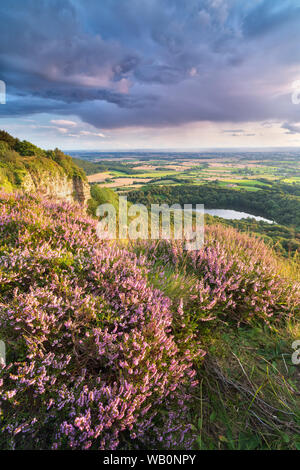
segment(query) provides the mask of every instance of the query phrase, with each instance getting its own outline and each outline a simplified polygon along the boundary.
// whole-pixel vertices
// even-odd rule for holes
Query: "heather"
[[[156,267],[162,266],[163,272],[168,268],[174,274],[192,277],[193,281],[185,293],[185,310],[189,317],[193,316],[196,324],[202,321],[225,320],[238,325],[242,323],[248,324],[252,321],[269,324],[280,319],[296,318],[299,314],[300,284],[294,280],[286,278],[281,271],[279,260],[274,254],[261,240],[220,225],[206,226],[205,235],[205,245],[198,251],[186,251],[182,241],[161,241],[146,245],[140,244],[139,251],[146,253]]]
[[[299,285],[291,276],[283,275],[280,261],[261,241],[227,228],[212,226],[207,229],[205,246],[197,252],[186,252],[180,242],[139,242],[134,245],[99,241],[96,235],[96,221],[88,216],[76,205],[64,202],[59,203],[36,196],[2,193],[0,211],[0,337],[7,346],[7,365],[0,370],[0,449],[156,449],[203,448],[204,423],[210,420],[212,395],[203,399],[209,385],[222,386],[216,361],[228,361],[227,350],[223,343],[227,333],[226,324],[237,334],[262,328],[278,331],[299,318]],[[216,343],[224,345],[216,354]]]
[[[0,321],[1,336],[8,346],[7,366],[1,370],[1,410],[2,446],[10,448],[90,448],[105,449],[126,448],[128,439],[134,448],[141,445],[173,447],[190,445],[184,439],[189,427],[184,419],[190,390],[195,384],[193,362],[203,352],[199,346],[193,353],[186,346],[191,339],[187,336],[176,339],[172,333],[172,316],[170,300],[159,291],[148,286],[146,275],[146,260],[113,244],[97,242],[94,222],[78,212],[79,208],[65,203],[57,204],[26,196],[2,196],[1,213],[1,305]]]

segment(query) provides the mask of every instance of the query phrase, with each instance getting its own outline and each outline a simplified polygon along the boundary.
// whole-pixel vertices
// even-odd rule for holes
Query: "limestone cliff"
[[[70,156],[66,155],[58,149],[46,151],[35,146],[29,142],[25,141],[20,142],[19,140],[14,138],[4,131],[0,131],[0,187],[8,191],[21,190],[27,192],[39,192],[46,196],[52,197],[78,203],[83,206],[87,206],[87,202],[90,198],[90,191],[86,176],[83,170],[76,165]]]
[[[23,190],[27,192],[38,192],[50,197],[66,200],[72,202],[76,202],[85,207],[89,198],[90,200],[90,193],[89,184],[81,177],[77,175],[68,176],[59,172],[55,175],[46,171],[42,171],[37,174],[28,172],[24,177],[21,184]]]

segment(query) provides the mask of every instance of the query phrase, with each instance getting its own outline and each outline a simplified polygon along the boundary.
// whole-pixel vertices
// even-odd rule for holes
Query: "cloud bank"
[[[84,122],[101,129],[107,129],[144,126],[150,128],[179,125],[201,121],[241,123],[254,121],[280,120],[286,123],[285,129],[300,121],[300,108],[291,103],[292,82],[300,78],[300,0],[63,0],[2,0],[0,7],[1,24],[0,35],[0,78],[7,83],[8,103],[0,109],[1,116],[26,116],[38,113],[48,113],[62,116],[61,121],[68,121],[68,116],[76,116]],[[60,128],[68,128],[73,125],[65,123]]]

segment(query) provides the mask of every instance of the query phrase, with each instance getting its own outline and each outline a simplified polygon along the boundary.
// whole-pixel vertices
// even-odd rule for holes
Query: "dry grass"
[[[299,368],[291,363],[291,347],[293,336],[288,327],[276,332],[261,329],[241,330],[234,332],[224,329],[219,335],[206,358],[203,368],[199,370],[200,389],[195,392],[196,409],[193,428],[198,434],[197,444],[199,449],[229,449],[234,450],[249,449],[300,449],[300,395],[299,391],[300,377]]]

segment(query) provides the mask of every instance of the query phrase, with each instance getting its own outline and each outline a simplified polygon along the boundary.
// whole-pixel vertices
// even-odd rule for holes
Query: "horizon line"
[[[89,149],[85,148],[77,149],[69,149],[62,147],[60,148],[65,152],[93,152],[98,153],[117,152],[122,153],[137,152],[150,153],[148,152],[159,153],[167,153],[171,152],[188,153],[192,152],[196,153],[209,152],[238,152],[242,151],[247,152],[258,152],[287,151],[300,152],[300,147],[289,147],[283,146],[281,147],[214,147],[192,148],[188,149],[182,148],[169,148],[165,149],[153,148],[142,148],[118,149],[114,148],[97,150],[98,149]]]

